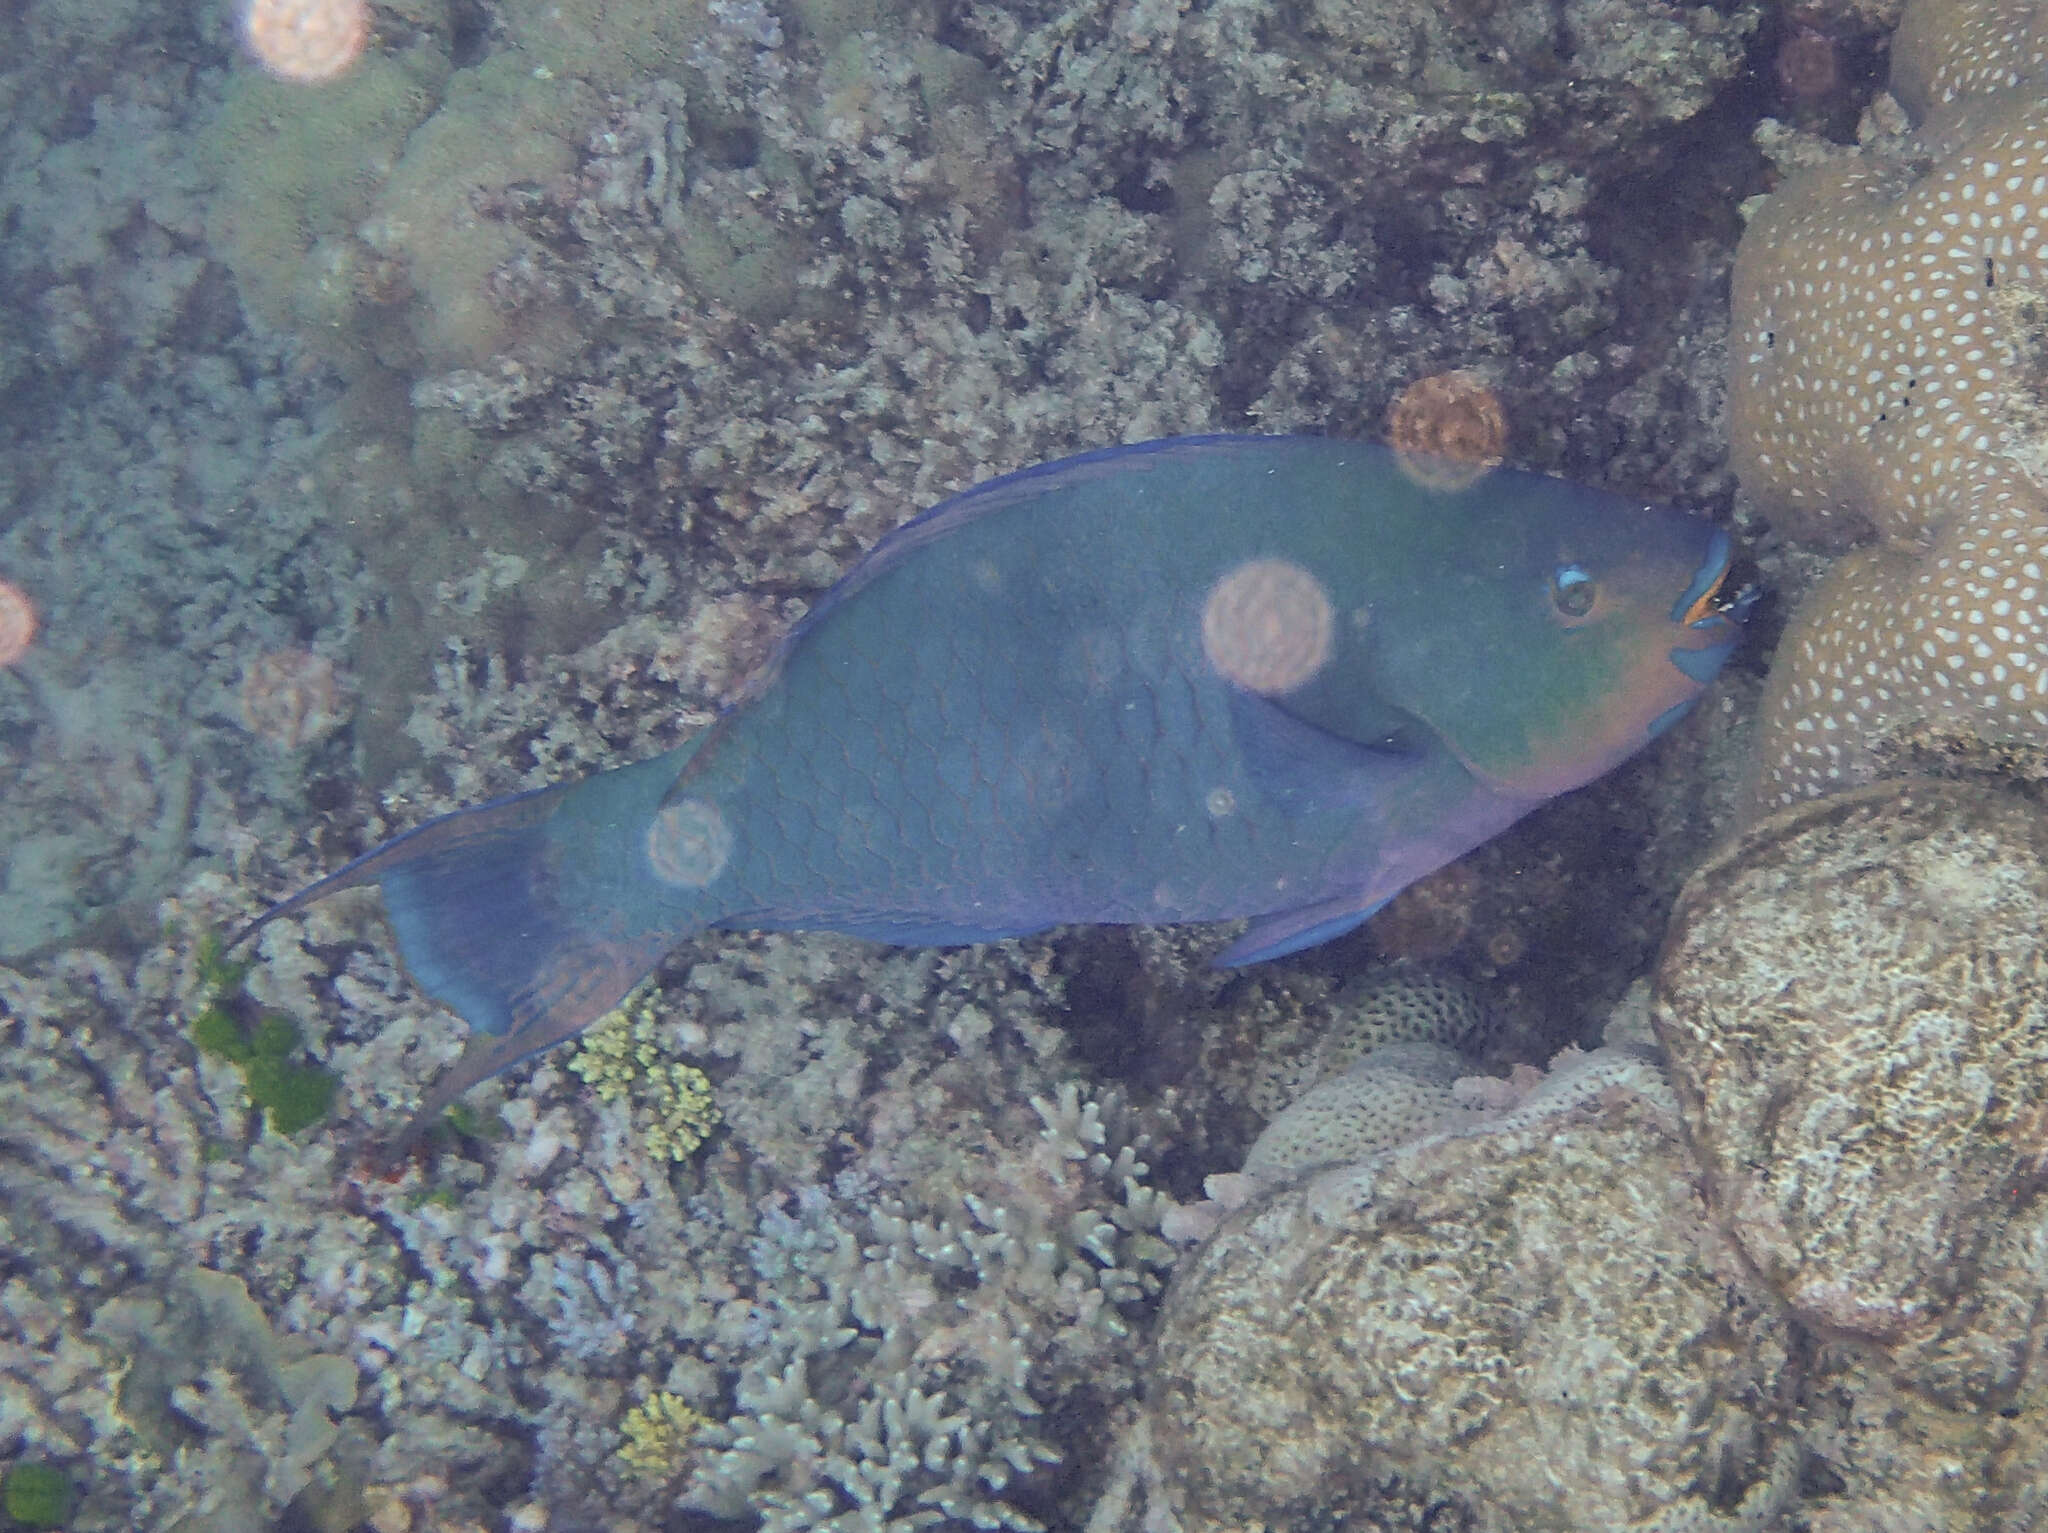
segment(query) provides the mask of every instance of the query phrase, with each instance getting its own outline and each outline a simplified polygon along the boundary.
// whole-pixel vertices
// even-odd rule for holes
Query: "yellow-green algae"
[[[675,1477],[685,1467],[695,1433],[709,1421],[674,1393],[660,1392],[630,1410],[622,1423],[623,1442],[614,1455],[618,1462],[635,1477],[662,1483]]]
[[[628,1100],[648,1152],[659,1160],[687,1161],[721,1119],[708,1077],[697,1067],[667,1058],[656,1036],[659,1026],[658,989],[627,998],[626,1002],[584,1033],[569,1068],[591,1085],[601,1101]]]

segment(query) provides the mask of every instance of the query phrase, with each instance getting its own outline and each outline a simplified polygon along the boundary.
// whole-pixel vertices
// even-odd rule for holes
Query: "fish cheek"
[[[1566,629],[1545,620],[1499,638],[1510,662],[1490,668],[1486,685],[1464,696],[1456,714],[1433,715],[1433,720],[1472,772],[1497,791],[1532,800],[1553,796],[1580,784],[1622,759],[1643,741],[1633,726],[1632,685],[1621,624],[1613,614]]]

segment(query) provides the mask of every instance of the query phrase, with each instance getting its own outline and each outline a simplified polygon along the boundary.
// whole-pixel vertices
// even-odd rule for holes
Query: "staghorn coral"
[[[88,1334],[123,1364],[116,1399],[123,1419],[140,1441],[142,1458],[170,1459],[203,1443],[210,1481],[194,1519],[176,1525],[259,1532],[277,1512],[304,1498],[303,1511],[332,1498],[340,1478],[362,1475],[369,1446],[352,1423],[346,1435],[334,1416],[357,1403],[357,1369],[346,1356],[305,1352],[304,1345],[281,1342],[240,1278],[201,1267],[179,1273],[164,1297],[123,1297],[109,1301],[96,1311]]]
[[[1917,1526],[2019,1530],[2048,1515],[2048,1440],[2036,1413],[2048,1390],[2040,1364],[2048,1210],[2048,966],[2038,940],[2048,903],[2048,838],[2038,797],[2004,787],[1907,780],[1781,811],[1701,868],[1687,888],[1659,974],[1653,1021],[1667,1047],[1714,1216],[1764,1285],[1826,1345],[1818,1369],[1819,1442],[1844,1487],[1827,1507],[1828,1528],[1868,1527],[1881,1506],[1912,1506]]]
[[[1142,1143],[1120,1102],[1087,1097],[1072,1083],[1032,1102],[1041,1127],[1031,1150],[1037,1202],[964,1193],[955,1208],[920,1208],[897,1197],[867,1195],[857,1174],[763,1202],[751,1241],[752,1292],[722,1317],[712,1345],[738,1355],[731,1416],[696,1433],[701,1448],[683,1503],[718,1516],[758,1515],[765,1530],[917,1526],[938,1520],[1029,1531],[1043,1525],[1027,1508],[1045,1499],[1044,1469],[1066,1457],[1046,1408],[1098,1390],[1135,1363],[1139,1341],[1126,1320],[1155,1297],[1173,1249],[1154,1233],[1171,1203],[1144,1185]]]
[[[1833,547],[1873,537],[1876,542],[1842,558],[1804,603],[1781,643],[1767,692],[1757,761],[1746,796],[1751,812],[1870,779],[1914,730],[1994,745],[2048,746],[2048,483],[2031,464],[2048,405],[2024,361],[2048,332],[2048,97],[2039,78],[2038,5],[1920,0],[1907,11],[1893,85],[1927,115],[1912,132],[1892,133],[1792,178],[1772,196],[1744,236],[1735,271],[1730,408],[1731,455],[1744,485],[1787,536]]]
[[[269,1529],[282,1518],[339,1516],[360,1488],[407,1485],[433,1471],[450,1515],[481,1506],[474,1493],[521,1452],[514,1426],[498,1421],[485,1380],[505,1360],[464,1304],[404,1272],[402,1190],[379,1188],[389,1211],[351,1204],[333,1146],[256,1133],[238,1069],[184,1047],[168,1018],[214,992],[190,945],[165,941],[128,966],[79,950],[0,977],[0,1453],[33,1450],[94,1466],[74,1528]],[[317,1015],[304,990],[316,966],[282,954],[249,981],[263,1002]],[[403,1052],[405,1027],[363,1053],[329,1031],[325,1051],[354,1092]],[[371,1013],[379,994],[361,970],[338,981]],[[192,891],[195,913],[217,919],[218,878]],[[346,924],[313,926],[323,940],[345,940]]]
[[[683,1470],[695,1435],[709,1420],[676,1395],[664,1391],[655,1393],[628,1411],[620,1426],[623,1441],[616,1454],[617,1460],[637,1477],[660,1482],[671,1480]]]

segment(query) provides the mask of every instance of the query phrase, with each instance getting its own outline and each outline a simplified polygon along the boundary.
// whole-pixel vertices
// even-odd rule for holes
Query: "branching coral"
[[[600,1101],[628,1100],[635,1108],[648,1153],[658,1160],[687,1161],[721,1119],[708,1078],[698,1067],[667,1058],[658,1037],[662,1026],[657,992],[633,997],[583,1034],[568,1068],[591,1084]]]
[[[733,1390],[735,1413],[697,1436],[706,1447],[685,1500],[716,1515],[760,1514],[765,1529],[836,1528],[844,1516],[878,1527],[915,1526],[936,1514],[986,1527],[1036,1529],[1040,1523],[1004,1493],[1014,1480],[1033,1480],[1061,1457],[1040,1419],[1047,1405],[1131,1366],[1136,1339],[1126,1320],[1155,1295],[1173,1250],[1153,1232],[1169,1203],[1144,1186],[1146,1168],[1122,1107],[1069,1086],[1033,1104],[1040,1117],[1035,1194],[1002,1203],[969,1193],[955,1209],[923,1209],[894,1197],[860,1197],[858,1185],[803,1190],[792,1207],[766,1206],[751,1246],[758,1289],[734,1336],[747,1342]]]
[[[624,1441],[615,1455],[621,1464],[640,1478],[664,1483],[682,1472],[697,1431],[709,1420],[676,1395],[665,1391],[656,1393],[629,1410],[620,1427]]]

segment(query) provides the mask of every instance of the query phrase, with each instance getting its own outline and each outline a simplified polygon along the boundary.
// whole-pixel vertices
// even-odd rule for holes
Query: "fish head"
[[[1377,684],[1387,701],[1421,719],[1479,780],[1502,795],[1529,800],[1551,797],[1594,779],[1643,747],[1691,709],[1734,649],[1754,591],[1738,573],[1730,538],[1703,518],[1534,475],[1499,471],[1447,500],[1439,527],[1447,542],[1438,561],[1387,614],[1391,620],[1375,640]]]

